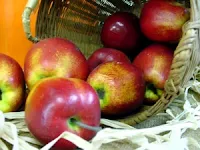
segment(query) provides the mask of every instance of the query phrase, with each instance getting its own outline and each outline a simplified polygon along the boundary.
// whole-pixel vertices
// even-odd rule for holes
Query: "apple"
[[[85,57],[75,44],[70,41],[66,39],[60,38],[49,38],[47,39],[41,40],[41,41],[33,45],[29,51],[27,52],[24,63],[24,73],[26,82],[29,89],[32,89],[36,82],[43,78],[53,76],[69,78],[77,78],[81,79],[86,80],[87,77],[89,73],[89,70],[86,58]]]
[[[146,84],[145,98],[144,103],[149,104],[154,104],[160,97],[162,95],[165,83],[168,78],[170,72],[171,66],[173,59],[174,50],[163,44],[154,43],[144,49],[137,55],[133,61],[133,65],[139,68],[143,71]]]
[[[96,50],[92,53],[88,59],[88,63],[90,72],[95,68],[102,63],[112,61],[124,62],[131,63],[131,62],[127,56],[126,55],[126,54],[118,50],[110,48],[100,48]]]
[[[190,14],[187,8],[186,8],[181,4],[177,2],[173,1],[165,1],[151,0],[146,3],[145,3],[143,8],[142,9],[140,19],[140,24],[141,30],[145,36],[154,41],[163,42],[172,42],[170,43],[178,42],[182,36],[182,26],[183,26],[185,22],[189,20]]]
[[[25,81],[23,71],[21,67],[16,60],[6,54],[0,53],[0,111],[5,112],[10,112],[15,111],[21,106],[24,101],[25,89]]]
[[[102,44],[103,42],[104,47],[110,48],[114,48],[122,51],[126,53],[129,53],[139,47],[141,36],[139,20],[137,16],[132,13],[128,12],[117,12],[113,14],[109,16],[108,16],[104,22],[103,26],[101,30],[101,36],[100,34],[101,40]]]
[[[119,62],[114,61],[112,62],[106,62],[101,64],[94,69],[89,75],[87,81],[91,86],[95,89],[99,96],[101,109],[102,114],[109,117],[122,116],[127,115],[127,114],[132,112],[139,108],[143,103],[144,96],[145,90],[145,82],[144,78],[143,73],[141,70],[136,67],[134,67],[131,63]]]
[[[58,136],[65,131],[68,131],[77,135],[85,139],[86,140],[90,140],[94,135],[95,137],[96,132],[83,128],[76,124],[76,122],[81,122],[92,127],[98,127],[100,124],[100,115],[101,115],[99,99],[97,94],[95,90],[85,81],[81,79],[73,78],[50,77],[39,80],[36,84],[32,89],[28,95],[25,107],[25,121],[29,130],[41,143],[46,144]],[[64,149],[71,150],[77,148],[74,144],[69,141],[61,139],[54,145],[54,148],[60,150]]]

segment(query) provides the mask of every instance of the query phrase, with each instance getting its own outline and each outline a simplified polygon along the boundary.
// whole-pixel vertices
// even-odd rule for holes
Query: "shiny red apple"
[[[182,36],[182,27],[186,21],[188,21],[190,13],[189,12],[184,6],[177,2],[173,1],[172,1],[151,0],[146,3],[145,3],[143,8],[142,9],[140,19],[140,24],[141,30],[146,37],[154,41],[165,42],[178,42]]]
[[[170,71],[173,58],[173,54],[174,52],[172,49],[165,45],[161,44],[153,44],[147,47],[139,53],[133,61],[133,65],[139,68],[144,72],[144,76],[146,83],[145,101],[144,102],[148,104],[153,104],[159,99],[162,94],[164,87],[164,85],[168,77]]]
[[[104,46],[104,47],[113,48],[124,51],[124,52],[129,53],[139,46],[140,42],[141,34],[140,29],[139,20],[134,14],[127,12],[117,12],[107,17],[102,28],[101,35],[101,40]]]
[[[18,109],[22,104],[25,100],[25,81],[23,71],[21,67],[16,60],[9,56],[5,54],[0,53],[0,111],[4,112],[8,112],[17,111]]]
[[[27,126],[30,131],[41,143],[46,144],[54,139],[66,130],[77,135],[85,139],[86,140],[90,140],[94,135],[95,137],[96,132],[81,127],[75,122],[80,122],[93,127],[98,127],[100,123],[100,108],[99,99],[97,94],[93,88],[86,82],[80,79],[72,78],[67,78],[51,77],[39,80],[28,95],[25,107],[25,119]],[[76,146],[70,142],[63,139],[61,139],[54,145],[54,149],[61,150],[71,150],[76,148]]]
[[[99,96],[100,100],[101,110],[103,115],[111,117],[125,115],[138,109],[143,103],[144,96],[145,90],[145,82],[144,78],[143,73],[141,70],[134,66],[130,63],[120,62],[112,61],[114,62],[106,62],[101,64],[94,69],[89,75],[87,81],[97,92]]]
[[[33,45],[29,51],[28,52],[25,58],[24,69],[24,73],[27,85],[29,89],[33,89],[32,88],[36,83],[38,81],[41,79],[52,76],[68,78],[70,77],[73,78],[77,78],[85,80],[87,78],[89,71],[87,61],[85,57],[82,53],[74,43],[66,39],[62,38],[50,38],[42,40],[41,41]]]
[[[127,56],[126,55],[126,54],[118,50],[110,48],[100,48],[98,49],[92,53],[88,59],[88,63],[90,72],[99,65],[105,62],[115,61],[120,62],[122,62],[131,63],[131,62]]]

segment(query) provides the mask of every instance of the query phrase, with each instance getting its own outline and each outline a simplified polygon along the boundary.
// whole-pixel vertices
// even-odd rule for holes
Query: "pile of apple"
[[[101,35],[101,42],[105,48],[111,48],[122,52],[129,57],[133,66],[136,67],[142,71],[145,81],[145,85],[144,104],[151,105],[155,104],[161,96],[163,92],[165,82],[168,78],[171,66],[173,59],[175,49],[182,36],[182,26],[189,20],[190,14],[189,9],[174,0],[150,0],[145,3],[141,9],[141,13],[139,18],[132,13],[128,12],[117,12],[107,17],[102,28]],[[143,90],[136,90],[136,93],[143,93]],[[135,84],[143,84],[138,79]],[[114,54],[107,54],[110,55],[116,55]],[[119,60],[123,62],[125,61],[118,59]],[[89,60],[95,58],[89,58]],[[135,0],[134,2],[139,3]],[[95,65],[94,63],[91,65]],[[141,102],[141,98],[137,98],[140,99]]]
[[[45,39],[33,45],[26,55],[23,68],[12,58],[4,54],[0,54],[0,110],[4,112],[19,111],[21,106],[25,105],[25,121],[30,131],[41,143],[46,144],[60,135],[62,132],[67,131],[74,133],[87,140],[91,140],[100,129],[100,117],[121,117],[138,111],[142,105],[152,105],[159,99],[163,91],[165,82],[168,77],[173,58],[174,48],[173,44],[178,43],[182,35],[182,26],[189,18],[189,14],[188,10],[178,3],[171,1],[151,0],[143,6],[140,18],[137,18],[134,14],[126,12],[117,12],[107,18],[104,23],[101,34],[101,40],[104,46],[98,49],[87,59],[74,43],[66,39],[60,38],[51,38]],[[71,142],[61,139],[54,145],[54,149],[74,149],[77,147]],[[132,61],[129,56],[134,54]]]

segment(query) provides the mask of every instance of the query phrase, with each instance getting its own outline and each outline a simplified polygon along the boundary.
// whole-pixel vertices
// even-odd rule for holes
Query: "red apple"
[[[142,71],[136,67],[129,63],[119,62],[112,61],[114,62],[109,62],[103,63],[101,64],[92,71],[89,75],[87,81],[97,92],[99,96],[100,100],[100,104],[102,113],[106,116],[119,116],[127,114],[134,111],[142,105],[145,91],[145,82]]]
[[[118,50],[110,48],[100,48],[98,49],[92,53],[92,54],[88,59],[88,63],[90,72],[95,68],[102,63],[112,61],[124,62],[131,63],[131,62],[127,56],[122,52]]]
[[[143,8],[141,12],[140,23],[141,30],[144,34],[145,36],[154,41],[169,42],[178,42],[182,36],[182,27],[185,22],[189,19],[189,12],[184,6],[179,3],[171,1],[166,1],[150,0],[149,2],[145,3]]]
[[[144,73],[144,77],[147,84],[146,85],[145,100],[144,102],[148,104],[153,104],[159,99],[162,94],[163,88],[164,90],[164,85],[168,77],[170,71],[173,58],[173,55],[174,51],[170,48],[164,45],[158,44],[152,44],[140,52],[134,60],[133,63],[133,65],[141,69]]]
[[[122,50],[127,53],[129,53],[135,49],[136,48],[137,48],[140,42],[141,34],[140,29],[139,20],[134,14],[127,12],[117,12],[107,17],[102,28],[101,35],[101,40],[104,46],[104,47],[113,48],[117,49]]]
[[[93,88],[86,82],[80,79],[72,78],[68,78],[50,77],[41,80],[38,82],[36,84],[30,92],[27,98],[25,109],[25,119],[27,126],[32,134],[42,143],[46,144],[58,136],[65,131],[68,131],[77,135],[85,139],[86,140],[90,140],[94,135],[95,137],[96,132],[86,129],[82,128],[74,122],[76,121],[81,122],[90,126],[98,127],[100,123],[100,108],[99,99],[97,94]],[[76,146],[70,142],[63,139],[60,139],[54,146],[54,148],[59,150],[63,149],[71,150],[76,148]]]
[[[0,57],[0,111],[4,112],[8,112],[15,111],[19,108],[24,101],[25,89],[25,81],[23,71],[21,67],[16,60],[5,54],[2,54],[1,52]]]
[[[49,77],[52,76],[69,78],[69,77],[73,78],[77,78],[85,80],[88,76],[89,70],[86,58],[84,56],[75,44],[66,39],[60,38],[50,38],[42,40],[36,44],[34,44],[30,50],[28,52],[25,58],[24,68],[24,72],[27,85],[29,89],[32,89],[36,82],[43,78]]]

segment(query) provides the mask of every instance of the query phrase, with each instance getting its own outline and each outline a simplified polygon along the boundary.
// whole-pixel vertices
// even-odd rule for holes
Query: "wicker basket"
[[[95,49],[102,47],[100,40],[100,33],[103,22],[107,16],[117,11],[127,11],[135,13],[138,16],[142,5],[143,1],[139,4],[135,4],[131,1],[117,0],[47,0],[42,0],[39,2],[36,0],[29,0],[26,7],[24,11],[23,18],[24,27],[27,38],[33,42],[37,42],[38,40],[50,37],[60,37],[67,38],[71,40],[80,47],[81,50],[87,58]],[[200,24],[200,0],[191,0],[191,2],[182,0],[178,2],[180,2],[191,8],[191,15],[190,19],[183,27],[183,35],[174,53],[174,57],[169,77],[166,82],[163,94],[157,103],[150,107],[146,108],[146,107],[141,111],[139,113],[130,115],[125,118],[121,118],[118,120],[127,124],[132,125],[139,123],[156,114],[164,110],[174,98],[178,96],[180,92],[184,90],[184,86],[191,78],[195,69],[195,67],[199,65],[200,59],[200,44],[199,46],[200,36],[199,32]],[[37,15],[36,30],[36,37],[32,37],[29,26],[29,20],[31,12],[36,9],[36,4],[39,4]]]
[[[200,0],[181,0],[180,2],[191,8],[190,10],[191,14],[190,19],[183,27],[183,35],[174,53],[174,57],[169,77],[165,85],[164,93],[157,103],[150,107],[144,107],[140,112],[116,120],[111,120],[101,119],[102,125],[108,125],[113,128],[106,128],[98,132],[97,136],[93,138],[91,143],[71,133],[64,132],[60,137],[75,143],[80,148],[87,150],[100,150],[135,149],[141,146],[141,149],[151,149],[156,150],[155,147],[148,147],[157,145],[157,149],[177,149],[178,143],[181,150],[185,148],[187,144],[191,144],[198,145],[192,139],[190,143],[181,138],[182,134],[188,129],[200,129],[200,103],[196,101],[188,102],[188,97],[192,97],[192,99],[200,99],[200,75],[199,71],[200,55]],[[50,37],[61,37],[69,39],[79,46],[81,50],[86,57],[90,56],[93,51],[102,46],[100,41],[99,36],[101,30],[102,24],[107,16],[119,10],[132,12],[139,16],[142,5],[145,1],[141,1],[135,4],[128,0],[42,0],[28,0],[22,17],[24,26],[24,30],[28,39],[34,43],[42,39]],[[49,150],[52,146],[59,138],[57,138],[45,146],[39,142],[32,136],[28,129],[24,120],[24,111],[19,112],[5,113],[0,112],[0,149],[6,150],[9,148],[15,150],[37,150],[43,146],[42,150]],[[164,111],[172,115],[174,119],[167,122],[163,125],[149,128],[135,129],[133,125],[141,124],[157,115]],[[180,112],[178,116],[174,117],[173,113],[167,108],[176,101],[179,96],[178,102],[184,110]],[[33,37],[30,30],[30,16],[33,12],[37,13],[36,32],[36,37]],[[145,136],[156,139],[158,143],[151,143],[144,145],[148,141]],[[189,94],[188,89],[191,88],[194,92]],[[196,137],[197,141],[199,141],[199,137]],[[171,140],[172,147],[169,146]],[[195,106],[191,107],[192,102]],[[114,128],[122,128],[115,130]],[[176,132],[171,133],[172,130]],[[161,142],[168,142],[163,144]],[[200,142],[198,147],[200,149]],[[194,79],[194,73],[196,78]],[[196,135],[198,133],[194,131]]]

